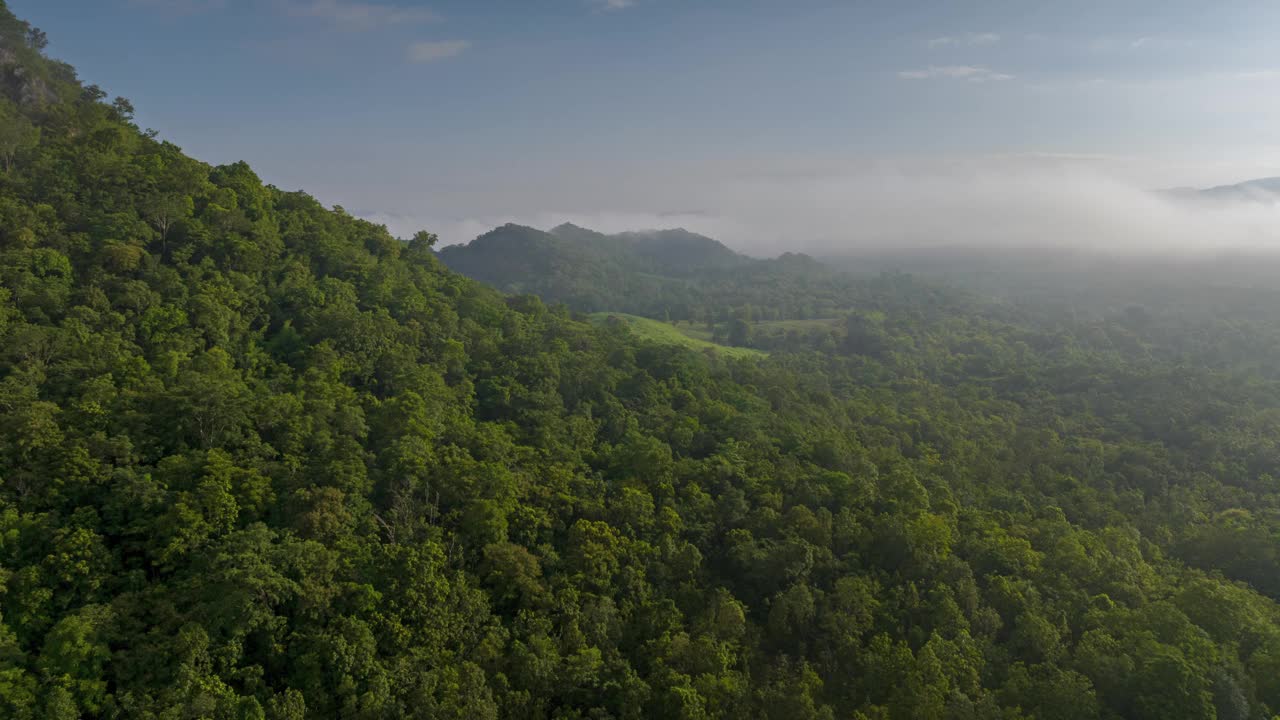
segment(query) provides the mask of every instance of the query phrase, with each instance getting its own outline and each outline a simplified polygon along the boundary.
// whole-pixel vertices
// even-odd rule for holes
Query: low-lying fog
[[[406,237],[423,226],[441,235],[443,245],[465,242],[507,221],[546,229],[565,221],[606,232],[679,226],[719,239],[737,250],[763,257],[791,250],[831,256],[856,251],[938,247],[1059,248],[1112,251],[1123,254],[1165,252],[1197,254],[1204,251],[1280,249],[1280,196],[1261,192],[1211,200],[1188,193],[1160,192],[1083,164],[986,163],[879,165],[845,171],[739,174],[724,180],[671,177],[663,187],[647,191],[632,178],[619,180],[617,199],[601,200],[609,188],[592,187],[592,208],[569,202],[546,210],[486,214],[470,218],[418,218],[374,213],[368,216]]]

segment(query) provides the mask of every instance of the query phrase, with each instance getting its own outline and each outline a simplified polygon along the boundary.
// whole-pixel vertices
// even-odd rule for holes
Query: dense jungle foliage
[[[687,315],[752,322],[746,306],[771,307],[776,320],[826,317],[808,306],[826,302],[834,322],[780,341],[766,359],[733,358],[640,340],[622,323],[592,323],[531,296],[506,296],[443,266],[426,231],[407,241],[302,194],[265,186],[244,163],[210,168],[132,124],[130,103],[79,83],[70,67],[43,57],[44,36],[0,8],[0,582],[0,718],[98,718],[608,718],[1264,720],[1280,713],[1280,408],[1275,315],[1126,307],[1075,316],[987,302],[899,274],[857,279],[791,256],[704,285],[696,275],[676,278],[715,307],[691,307]],[[787,311],[767,299],[773,291],[796,299]]]

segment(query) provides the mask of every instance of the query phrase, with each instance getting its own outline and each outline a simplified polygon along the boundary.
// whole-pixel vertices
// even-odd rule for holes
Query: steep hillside
[[[0,718],[32,719],[763,718],[770,720],[954,718],[1255,719],[1280,713],[1280,566],[1274,543],[1280,498],[1276,383],[1229,366],[1140,363],[1142,343],[1166,327],[1139,314],[1093,328],[1063,324],[1036,332],[940,303],[951,296],[896,275],[857,287],[866,304],[842,324],[838,350],[743,361],[642,342],[621,323],[581,323],[531,297],[505,297],[439,263],[425,231],[407,242],[301,194],[263,185],[246,163],[209,167],[133,126],[130,104],[78,84],[69,68],[41,57],[42,38],[0,6],[0,151],[0,589]],[[1257,357],[1268,333],[1217,325],[1187,341]],[[562,238],[508,229],[480,244],[509,252],[533,245],[555,276]],[[797,275],[766,275],[769,295],[818,303]],[[721,297],[765,291],[725,279]]]

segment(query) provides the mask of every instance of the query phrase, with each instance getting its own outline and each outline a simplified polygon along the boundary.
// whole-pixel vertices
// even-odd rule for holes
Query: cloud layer
[[[1235,249],[1280,249],[1280,206],[1246,202],[1211,205],[1184,204],[1085,167],[1019,160],[961,164],[952,167],[896,168],[836,175],[804,182],[762,179],[732,187],[720,198],[718,218],[726,222],[725,233],[743,238],[745,246],[768,250],[794,247],[813,252],[837,252],[847,249],[962,246],[1026,248],[1057,247],[1131,253],[1179,253]]]
[[[178,15],[185,15],[220,9],[226,7],[226,0],[127,0],[130,6],[157,10]]]
[[[999,42],[1001,38],[999,34],[988,32],[981,33],[967,33],[960,35],[939,36],[931,39],[926,43],[930,49],[937,49],[959,47],[976,47],[993,45]]]
[[[470,42],[463,40],[451,40],[449,41],[424,41],[414,43],[408,47],[407,56],[411,62],[420,63],[430,62],[456,56],[467,50],[471,46]]]
[[[631,7],[635,4],[635,0],[590,0],[591,4],[598,9],[604,11],[613,11],[625,9]]]
[[[667,212],[661,207],[618,202],[615,211],[571,208],[460,218],[436,218],[381,214],[366,215],[405,237],[424,227],[440,234],[445,244],[465,242],[501,223],[512,222],[546,228],[567,221],[608,232],[678,226],[713,236],[744,252],[765,256],[793,250],[828,255],[857,250],[945,247],[1025,248],[1055,247],[1132,254],[1182,254],[1244,249],[1280,250],[1280,206],[1249,202],[1213,204],[1183,203],[1096,170],[1093,160],[1051,156],[1013,156],[986,160],[888,165],[842,172],[762,174],[668,188],[694,211]]]
[[[982,66],[958,65],[950,65],[946,66],[932,66],[922,69],[901,71],[897,73],[898,77],[905,80],[949,79],[966,80],[972,82],[998,81],[1013,79],[1013,75],[992,71]]]
[[[312,18],[327,21],[345,29],[358,30],[370,30],[384,27],[436,21],[440,18],[432,11],[425,8],[361,2],[350,0],[284,0],[282,6],[287,14],[296,17]]]

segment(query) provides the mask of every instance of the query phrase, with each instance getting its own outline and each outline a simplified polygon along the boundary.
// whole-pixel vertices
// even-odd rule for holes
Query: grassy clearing
[[[707,328],[706,323],[697,323],[683,322],[672,324],[672,327],[688,337],[711,343],[714,343],[713,332]]]
[[[677,328],[670,324],[661,321],[620,313],[601,312],[590,314],[591,322],[602,325],[612,316],[625,320],[634,334],[641,339],[657,343],[682,346],[701,351],[711,349],[725,356],[739,358],[762,358],[768,354],[758,350],[720,345],[701,338],[690,336],[684,332],[685,328]]]

